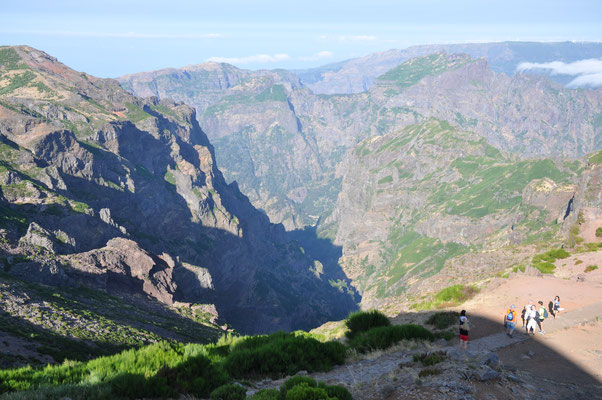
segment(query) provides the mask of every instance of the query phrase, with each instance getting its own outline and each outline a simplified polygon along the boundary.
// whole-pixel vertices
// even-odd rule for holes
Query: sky
[[[423,44],[509,41],[602,41],[602,1],[598,0],[503,0],[430,0],[408,1],[403,0],[341,1],[317,0],[291,1],[237,0],[199,1],[57,0],[0,0],[0,45],[25,44],[47,52],[72,68],[101,77],[116,77],[129,73],[215,61],[229,62],[241,68],[254,69],[268,68],[305,69],[381,51]]]

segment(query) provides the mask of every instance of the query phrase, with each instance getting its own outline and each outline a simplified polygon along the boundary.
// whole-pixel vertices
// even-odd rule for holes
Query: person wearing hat
[[[504,324],[506,328],[506,332],[509,337],[512,338],[516,325],[516,317],[517,319],[516,309],[515,305],[511,305],[509,309],[507,311],[504,318]]]

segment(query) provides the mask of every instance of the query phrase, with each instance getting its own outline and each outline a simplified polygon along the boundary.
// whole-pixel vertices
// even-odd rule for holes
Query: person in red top
[[[515,305],[511,305],[509,309],[507,311],[504,318],[504,324],[506,328],[506,332],[509,337],[512,338],[516,325],[516,321],[517,315],[515,309],[516,309]]]

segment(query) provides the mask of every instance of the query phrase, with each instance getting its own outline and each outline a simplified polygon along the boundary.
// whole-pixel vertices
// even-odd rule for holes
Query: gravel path
[[[367,359],[336,367],[327,372],[315,373],[308,375],[317,380],[333,384],[343,383],[352,386],[372,381],[399,368],[399,364],[411,362],[414,351],[403,350],[391,353],[386,353],[375,359]],[[602,302],[578,309],[564,312],[560,317],[555,319],[551,317],[546,320],[544,327],[548,333],[593,321],[602,317]],[[471,341],[468,346],[468,352],[470,356],[474,356],[485,353],[493,352],[505,347],[528,340],[530,336],[524,335],[524,330],[519,327],[512,338],[503,333],[494,334]],[[263,381],[258,389],[271,388],[278,388],[287,378],[276,381]],[[446,351],[453,357],[462,357],[456,346],[449,346],[437,348],[433,349]],[[254,390],[247,393],[252,394]]]

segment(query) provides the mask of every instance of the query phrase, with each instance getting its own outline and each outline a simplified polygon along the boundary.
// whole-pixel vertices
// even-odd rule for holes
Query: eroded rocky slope
[[[256,210],[234,184],[228,185],[216,166],[213,148],[197,122],[194,108],[167,100],[140,99],[124,91],[116,81],[96,78],[70,69],[43,52],[27,47],[2,47],[0,51],[0,115],[3,250],[5,254],[5,270],[10,274],[45,284],[70,285],[82,284],[114,293],[144,294],[163,303],[214,304],[221,318],[241,331],[260,332],[282,329],[307,328],[332,318],[344,316],[353,306],[353,300],[330,285],[327,278],[316,272],[315,262],[294,242],[287,239],[282,226],[272,225],[266,216]]]

